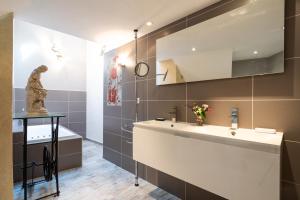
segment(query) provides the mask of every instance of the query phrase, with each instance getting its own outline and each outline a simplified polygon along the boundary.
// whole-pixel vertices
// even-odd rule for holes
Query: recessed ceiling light
[[[145,24],[148,26],[152,26],[152,22],[150,21],[149,21]]]
[[[192,51],[196,51],[196,48],[194,47],[193,46]]]
[[[258,51],[254,51],[253,54],[256,54],[254,55],[258,54]]]

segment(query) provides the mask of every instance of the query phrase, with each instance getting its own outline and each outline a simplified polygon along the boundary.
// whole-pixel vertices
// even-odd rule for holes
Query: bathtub
[[[58,167],[59,171],[80,167],[82,166],[82,137],[67,128],[63,126],[59,126],[58,141],[59,139],[59,149],[58,153],[59,161]],[[28,161],[29,163],[34,161],[38,163],[42,162],[43,158],[43,149],[46,145],[50,150],[51,132],[51,124],[46,124],[44,125],[40,125],[28,126],[27,133],[27,141],[28,145],[27,152]],[[21,166],[22,168],[23,136],[23,129],[22,125],[18,122],[13,124],[13,151],[14,173],[14,182],[22,181],[22,173]],[[43,176],[43,172],[42,167],[37,167],[35,171],[34,178]],[[28,178],[32,177],[31,170],[28,170]]]

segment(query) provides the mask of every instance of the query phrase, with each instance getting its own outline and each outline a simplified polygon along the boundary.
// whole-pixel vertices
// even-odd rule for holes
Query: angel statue
[[[47,95],[47,90],[43,88],[43,87],[40,80],[41,76],[41,73],[47,72],[48,68],[48,67],[44,65],[41,65],[33,71],[28,79],[27,85],[26,88],[26,108],[27,114],[31,115],[38,114],[47,114],[48,112],[46,108],[45,107],[45,99]]]

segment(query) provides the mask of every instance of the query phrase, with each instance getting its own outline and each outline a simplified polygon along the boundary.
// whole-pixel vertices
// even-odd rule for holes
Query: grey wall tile
[[[135,82],[129,82],[122,84],[122,101],[129,100],[135,100]],[[142,100],[146,100],[147,98],[147,81],[137,81],[137,94],[141,101]]]
[[[103,121],[103,130],[105,131],[112,132],[112,133],[121,135],[121,118],[113,118],[104,116]]]
[[[47,101],[44,103],[47,105],[45,105],[48,111],[51,112],[62,112],[67,113],[68,111],[68,102],[51,101],[49,101],[51,102]]]
[[[86,112],[70,112],[68,118],[69,116],[69,123],[78,122],[85,123],[86,121]]]
[[[69,123],[69,129],[77,133],[85,133],[86,129],[86,123]]]
[[[129,119],[124,119],[123,117],[122,121],[122,125],[123,129],[126,129],[122,131],[122,136],[130,139],[131,137],[132,139],[132,132],[133,126],[133,122],[135,122],[135,120]]]
[[[75,111],[84,112],[86,111],[86,102],[69,102],[69,112]],[[96,109],[95,112],[97,112]]]
[[[14,88],[14,100],[17,101],[15,100],[20,100],[25,101],[26,99],[25,89],[23,88]]]
[[[111,162],[121,167],[121,154],[115,151],[111,150],[111,149],[104,146],[103,149],[103,158],[110,161]]]
[[[47,101],[68,101],[68,91],[52,90],[48,90],[47,97],[46,96]]]
[[[134,101],[130,101],[126,102],[122,102],[122,118],[130,119],[135,120],[136,110],[136,102]],[[138,103],[138,120],[141,121],[146,120],[147,118],[147,103],[143,101],[141,101],[139,105]]]
[[[18,101],[20,100],[16,101],[15,102],[14,111],[17,113],[22,112],[26,110],[26,106],[25,101],[20,101],[22,100]]]
[[[108,106],[104,101],[103,111],[104,109],[104,116],[119,117],[121,117],[121,106]]]
[[[124,154],[129,157],[132,157],[132,152],[133,154],[132,149],[132,139],[130,139],[122,137],[122,154]]]
[[[109,148],[114,150],[120,153],[121,153],[121,148],[122,144],[121,137],[120,135],[113,134],[109,132],[105,131],[103,133],[103,140],[104,146],[109,147]]]
[[[58,113],[60,113],[66,116],[65,117],[61,117],[59,118],[59,122],[60,126],[62,124],[67,124],[68,122],[68,116],[69,118],[68,114],[69,115],[68,113],[60,112]],[[43,119],[43,124],[51,124],[51,119],[49,118],[45,118],[47,119]],[[54,123],[56,123],[56,118],[54,118]]]
[[[135,172],[135,163],[133,159],[126,156],[122,156],[122,168],[132,173],[133,175]]]
[[[40,125],[44,124],[44,120],[42,119],[29,119],[28,121],[28,125]]]
[[[82,91],[69,91],[69,101],[86,101],[86,92]]]

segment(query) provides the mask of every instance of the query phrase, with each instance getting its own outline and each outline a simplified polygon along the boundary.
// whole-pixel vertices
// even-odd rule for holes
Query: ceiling
[[[139,36],[143,35],[170,23],[178,19],[219,1],[221,0],[21,0],[0,0],[0,15],[12,11],[14,11],[16,19],[25,21],[79,37],[92,41],[96,41],[101,45],[105,45],[110,49],[121,45],[133,39],[133,29],[139,28]],[[144,25],[147,21],[151,21],[154,25],[148,26]]]

